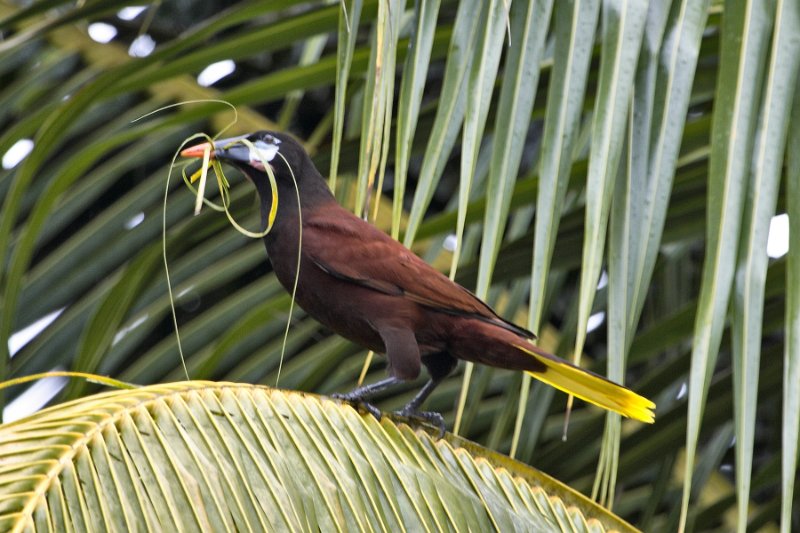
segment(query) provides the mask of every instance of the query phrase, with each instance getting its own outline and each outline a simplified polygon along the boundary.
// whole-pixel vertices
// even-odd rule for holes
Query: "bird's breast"
[[[267,251],[274,271],[279,281],[290,294],[295,290],[295,302],[312,317],[338,334],[361,345],[378,352],[383,352],[384,348],[381,338],[372,326],[370,318],[374,315],[371,310],[374,304],[369,294],[360,294],[364,290],[349,283],[334,278],[319,268],[307,254],[300,253],[300,268],[297,270],[298,247],[285,242],[281,239],[276,239],[267,243]]]

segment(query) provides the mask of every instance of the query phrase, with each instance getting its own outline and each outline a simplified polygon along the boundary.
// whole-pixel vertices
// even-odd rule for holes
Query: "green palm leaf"
[[[254,386],[204,382],[185,382],[100,394],[50,408],[24,420],[0,426],[0,526],[4,531],[101,529],[108,530],[159,529],[231,531],[252,530],[372,530],[461,531],[469,529],[513,531],[569,529],[573,531],[635,531],[583,497],[533,469],[453,437],[441,441],[384,418],[381,422],[322,398]]]

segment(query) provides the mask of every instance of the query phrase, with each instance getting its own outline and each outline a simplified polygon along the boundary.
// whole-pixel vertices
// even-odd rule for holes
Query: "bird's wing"
[[[302,245],[303,254],[331,276],[381,292],[406,298],[420,304],[446,313],[471,316],[497,325],[527,338],[535,338],[532,333],[498,316],[490,307],[468,290],[449,279],[389,236],[340,207],[336,212],[318,211],[303,223]]]

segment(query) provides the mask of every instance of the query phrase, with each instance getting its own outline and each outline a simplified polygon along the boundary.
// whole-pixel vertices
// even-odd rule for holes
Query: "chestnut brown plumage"
[[[365,401],[377,392],[392,385],[417,378],[424,364],[431,379],[400,413],[409,416],[422,416],[441,424],[441,416],[418,411],[422,403],[432,391],[455,367],[459,359],[502,368],[524,371],[549,384],[599,406],[645,422],[654,422],[653,403],[628,389],[541,350],[530,342],[534,334],[498,316],[489,306],[467,290],[430,266],[401,244],[340,206],[301,145],[284,133],[262,131],[241,137],[216,141],[211,147],[200,145],[182,151],[184,157],[202,157],[204,149],[212,148],[212,157],[237,167],[254,183],[261,200],[262,222],[266,225],[272,194],[264,164],[270,165],[276,177],[279,202],[273,229],[263,239],[277,278],[289,292],[294,287],[299,246],[300,267],[295,300],[310,315],[340,335],[388,357],[389,378],[339,396],[350,401]]]

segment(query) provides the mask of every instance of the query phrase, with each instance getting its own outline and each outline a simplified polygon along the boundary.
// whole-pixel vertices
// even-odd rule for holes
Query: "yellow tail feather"
[[[654,423],[655,417],[653,410],[656,406],[653,402],[629,389],[563,361],[541,355],[521,345],[514,346],[535,358],[545,366],[545,370],[540,372],[526,372],[533,377],[571,395],[603,408],[646,423]]]

